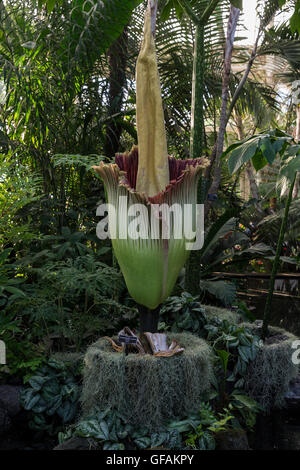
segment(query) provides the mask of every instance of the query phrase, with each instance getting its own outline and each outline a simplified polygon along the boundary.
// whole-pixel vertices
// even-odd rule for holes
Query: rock
[[[9,430],[11,429],[12,425],[11,419],[6,409],[0,405],[0,436],[2,436],[6,435]]]
[[[12,418],[16,416],[22,409],[19,399],[20,399],[20,395],[22,388],[21,386],[5,385],[0,385],[0,405],[7,411],[8,415]]]
[[[217,443],[217,450],[250,450],[250,449],[246,432],[242,430],[231,430],[225,431],[218,432],[216,437]]]
[[[73,437],[55,447],[53,450],[95,450],[96,446],[89,440],[85,438],[77,437]]]
[[[300,377],[298,377],[292,381],[290,385],[290,388],[288,392],[285,396],[286,403],[288,408],[291,409],[299,409],[300,411]]]
[[[280,443],[280,447],[279,445],[280,450],[288,450],[299,451],[300,449],[300,426],[290,425],[286,424],[283,428],[282,437],[281,435]]]

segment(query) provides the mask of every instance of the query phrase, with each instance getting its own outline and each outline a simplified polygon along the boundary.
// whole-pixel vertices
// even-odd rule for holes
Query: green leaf
[[[228,163],[228,167],[231,175],[238,171],[240,167],[254,157],[257,151],[261,138],[260,136],[257,136],[250,140],[249,140],[232,151],[229,157]]]
[[[134,440],[134,441],[138,448],[143,449],[149,448],[151,445],[151,439],[148,437],[142,437]]]
[[[167,438],[167,433],[154,433],[152,434],[151,435],[151,448],[155,447],[159,447],[160,446],[164,443]]]
[[[73,420],[76,414],[78,408],[76,404],[71,403],[70,401],[67,401],[63,403],[59,409],[58,407],[57,413],[62,419],[63,423],[67,423]]]
[[[58,360],[54,358],[50,358],[48,362],[48,365],[52,368],[56,370],[63,370],[65,368],[65,364],[61,361]]]
[[[232,396],[234,399],[241,403],[247,408],[252,410],[257,409],[258,405],[258,404],[255,400],[250,397],[246,395],[238,394],[233,393]]]
[[[41,398],[32,408],[32,412],[37,414],[44,413],[46,411],[47,407],[47,403]]]
[[[9,255],[12,249],[13,248],[8,248],[4,250],[0,253],[0,264],[3,264],[5,262]]]
[[[300,33],[300,13],[299,15],[300,2],[298,1],[297,0],[295,7],[295,11],[290,20],[290,25],[292,32],[293,33],[297,32]]]
[[[248,363],[249,360],[251,356],[249,352],[249,347],[245,346],[239,346],[238,349],[239,354],[244,362]]]
[[[33,429],[40,430],[38,429],[45,430],[49,429],[49,426],[48,426],[44,416],[42,415],[44,414],[36,414],[33,418],[33,420],[29,422],[29,427]]]
[[[201,280],[200,286],[201,290],[206,291],[213,295],[222,302],[225,306],[229,306],[233,303],[236,298],[236,285],[231,282],[226,281],[222,280]]]
[[[224,374],[226,375],[228,363],[229,355],[230,355],[228,351],[224,350],[216,350],[216,352],[221,361],[222,366]]]
[[[173,7],[173,0],[168,0],[166,4],[164,6],[161,12],[160,18],[162,22],[167,21],[169,18],[171,11]]]
[[[103,421],[99,422],[97,419],[93,418],[83,421],[78,425],[77,432],[80,436],[85,437],[92,437],[96,439],[105,441],[109,440],[109,432],[107,424]]]
[[[52,401],[49,408],[47,410],[47,415],[52,416],[58,409],[61,406],[62,402],[62,398],[59,394],[59,396],[56,396]]]
[[[29,389],[27,390],[25,390],[21,395],[21,404],[23,405],[24,409],[28,411],[32,409],[38,402],[40,400],[40,396],[35,390]]]
[[[288,156],[294,156],[300,153],[300,145],[292,145],[287,149],[286,154]]]
[[[252,158],[252,162],[254,167],[256,171],[258,171],[266,166],[268,163],[267,159],[260,153],[256,153]]]
[[[123,443],[119,443],[105,442],[103,446],[103,450],[124,450],[125,448],[124,444]]]
[[[184,10],[181,5],[180,3],[175,0],[174,4],[177,18],[178,18],[180,21],[184,12]]]
[[[66,66],[70,67],[69,57],[72,57],[72,67],[76,68],[88,63],[91,64],[101,56],[121,34],[124,28],[130,21],[133,9],[143,0],[92,0],[86,1],[82,0],[78,0],[74,3],[78,6],[73,8],[70,20],[71,28],[60,43],[60,50],[62,61],[65,57]]]
[[[293,181],[296,171],[300,171],[300,155],[296,155],[296,156],[288,158],[280,169],[279,178],[286,177],[290,182]]]
[[[41,390],[42,386],[49,380],[48,377],[34,376],[32,376],[29,381],[29,383],[34,390],[37,391]]]
[[[5,290],[10,293],[17,295],[18,297],[22,297],[26,298],[26,294],[22,291],[19,289],[12,286],[5,286]]]
[[[46,4],[47,6],[47,12],[50,13],[52,12],[56,4],[57,0],[47,0]]]
[[[222,153],[221,158],[222,160],[235,149],[239,147],[243,144],[247,142],[253,138],[254,137],[249,137],[240,141],[238,141],[232,144]]]
[[[260,146],[261,151],[263,155],[271,166],[276,157],[276,152],[269,137],[267,136],[263,138],[262,138]]]
[[[173,421],[168,425],[168,429],[172,430],[176,430],[180,433],[187,432],[191,430],[191,424],[189,420],[183,420],[181,421]]]

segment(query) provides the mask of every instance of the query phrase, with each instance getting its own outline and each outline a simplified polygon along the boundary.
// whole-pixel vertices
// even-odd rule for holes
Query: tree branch
[[[256,56],[258,45],[259,40],[262,32],[262,30],[259,30],[250,58],[243,76],[235,92],[230,105],[226,118],[227,124],[229,120],[232,112],[236,103],[245,84],[248,77]]]
[[[226,115],[229,92],[229,85],[231,69],[231,64],[234,40],[238,19],[240,14],[240,10],[231,5],[230,16],[228,21],[227,34],[224,62],[222,89],[222,99],[219,130],[218,137],[215,148],[216,148],[215,166],[214,179],[210,189],[210,193],[216,193],[219,187],[221,176],[221,168],[220,157],[223,150],[225,133],[227,124]]]

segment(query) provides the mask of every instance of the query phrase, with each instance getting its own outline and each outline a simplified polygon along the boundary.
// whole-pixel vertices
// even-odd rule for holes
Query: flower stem
[[[149,308],[142,306],[144,305],[139,305],[138,308],[139,308],[140,316],[140,334],[144,333],[145,332],[156,333],[158,329],[158,322],[159,318],[160,306],[153,310],[150,310]]]

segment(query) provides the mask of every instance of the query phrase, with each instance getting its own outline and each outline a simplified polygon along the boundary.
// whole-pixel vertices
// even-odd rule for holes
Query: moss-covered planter
[[[292,363],[292,355],[294,351],[291,344],[298,339],[292,334],[284,330],[277,327],[269,327],[271,337],[262,346],[255,360],[249,365],[245,380],[245,386],[248,393],[262,405],[265,411],[270,411],[271,408],[281,408],[285,406],[285,396],[289,389],[290,382],[298,373],[298,366]],[[248,328],[252,329],[254,333],[258,334],[261,330],[254,324],[247,324]],[[276,336],[273,343],[271,338]]]
[[[242,321],[242,317],[239,315],[234,311],[224,308],[217,307],[208,305],[203,305],[206,314],[209,319],[210,320],[215,319],[215,318],[220,320],[227,321],[231,323],[236,324],[240,323]]]
[[[167,420],[190,413],[199,409],[203,393],[209,390],[213,372],[211,350],[208,344],[203,340],[192,334],[170,334],[168,338],[169,343],[174,337],[185,350],[182,354],[167,358],[148,355],[141,356],[134,354],[125,355],[113,351],[111,345],[104,337],[88,348],[85,358],[82,405],[84,415],[89,414],[96,405],[101,410],[112,407],[120,411],[130,424],[138,426],[146,426],[151,430],[158,430]]]

